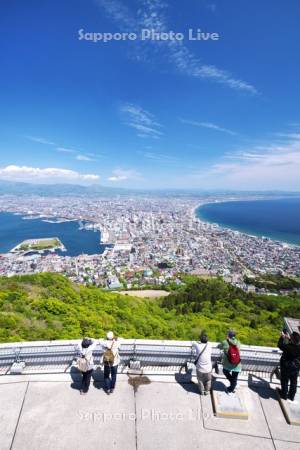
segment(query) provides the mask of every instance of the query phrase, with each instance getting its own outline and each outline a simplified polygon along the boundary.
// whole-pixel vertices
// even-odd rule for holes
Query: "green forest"
[[[300,318],[300,293],[293,293],[288,296],[273,296],[249,294],[226,283],[221,279],[205,279],[189,276],[182,277],[184,283],[167,297],[160,299],[143,299],[131,296],[126,296],[92,287],[87,287],[74,284],[62,275],[46,273],[35,275],[9,277],[0,277],[0,342],[7,342],[30,340],[46,340],[80,338],[84,336],[103,338],[108,329],[112,329],[116,334],[125,338],[142,338],[192,340],[197,339],[201,330],[205,329],[211,341],[219,341],[223,339],[228,328],[234,328],[243,344],[276,346],[279,334],[283,326],[283,317],[287,316]]]
[[[264,288],[270,291],[276,292],[281,291],[296,289],[300,289],[300,283],[299,279],[292,278],[286,277],[282,275],[267,274],[261,276],[258,278],[251,278],[245,277],[245,281],[247,284],[251,284],[258,288]]]

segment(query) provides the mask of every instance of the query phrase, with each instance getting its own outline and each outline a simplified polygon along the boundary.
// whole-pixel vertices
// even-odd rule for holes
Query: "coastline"
[[[226,230],[248,236],[253,238],[268,239],[271,241],[290,247],[300,247],[300,243],[297,243],[282,239],[281,239],[270,232],[256,232],[248,230],[242,227],[229,225],[221,222],[211,220],[204,216],[199,212],[202,207],[206,205],[215,205],[219,203],[251,202],[256,202],[269,200],[272,201],[285,199],[286,197],[279,196],[275,198],[245,198],[229,199],[223,199],[215,201],[209,201],[198,204],[193,210],[193,214],[195,219],[202,223],[203,223],[218,227],[221,229]]]
[[[0,211],[1,214],[14,217],[20,222],[15,225],[14,232],[14,238],[11,238],[10,234],[4,224],[0,253],[7,254],[12,252],[12,250],[19,246],[20,242],[32,239],[50,238],[56,235],[63,244],[63,248],[59,247],[51,248],[51,252],[58,252],[59,256],[76,257],[82,254],[93,255],[102,254],[108,244],[101,242],[101,231],[97,229],[97,233],[93,233],[83,237],[81,233],[84,231],[91,233],[93,230],[80,229],[79,224],[79,220],[74,219],[61,221],[45,221],[42,217],[28,218],[28,215],[26,220],[22,219],[27,215],[19,212],[18,214],[12,211]],[[34,228],[31,230],[31,220],[35,223]],[[27,231],[29,227],[30,232]],[[24,231],[24,227],[27,229]]]

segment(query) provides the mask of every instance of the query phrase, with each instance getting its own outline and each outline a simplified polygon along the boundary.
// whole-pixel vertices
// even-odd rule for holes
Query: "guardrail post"
[[[136,359],[136,338],[134,341],[133,351],[133,355],[132,360],[135,361]]]

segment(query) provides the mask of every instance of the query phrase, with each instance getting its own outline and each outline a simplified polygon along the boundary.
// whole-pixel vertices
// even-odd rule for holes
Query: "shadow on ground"
[[[269,382],[258,376],[252,375],[254,374],[249,374],[248,379],[248,387],[254,392],[258,394],[261,398],[278,400],[278,397],[275,389],[271,388]]]
[[[225,392],[226,387],[226,383],[225,385],[224,381],[217,380],[217,379],[213,377],[212,384],[212,388],[214,391]]]
[[[78,369],[77,367],[73,366],[70,371],[70,375],[72,380],[71,387],[72,389],[79,390],[81,389],[82,374],[81,373]],[[97,367],[97,369],[93,371],[92,378],[94,387],[98,389],[103,389],[104,386],[103,381],[103,370],[99,367]]]
[[[185,390],[188,392],[193,393],[199,393],[198,385],[192,381],[192,374],[190,373],[183,373],[185,374],[180,373],[176,373],[175,375],[175,379],[178,384]]]

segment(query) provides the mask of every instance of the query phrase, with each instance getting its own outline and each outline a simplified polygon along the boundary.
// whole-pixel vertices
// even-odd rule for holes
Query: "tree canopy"
[[[132,296],[124,296],[117,293],[113,293],[94,287],[87,287],[74,284],[62,275],[46,273],[0,279],[0,342],[66,339],[78,339],[86,335],[101,338],[110,329],[124,338],[138,338],[192,340],[197,339],[201,330],[205,329],[212,341],[222,340],[228,328],[235,328],[242,343],[248,344],[276,346],[279,332],[283,325],[283,317],[287,316],[300,318],[300,296],[296,293],[286,296],[273,296],[249,294],[226,283],[221,279],[201,279],[189,276],[184,278],[185,284],[162,299],[143,299]]]

